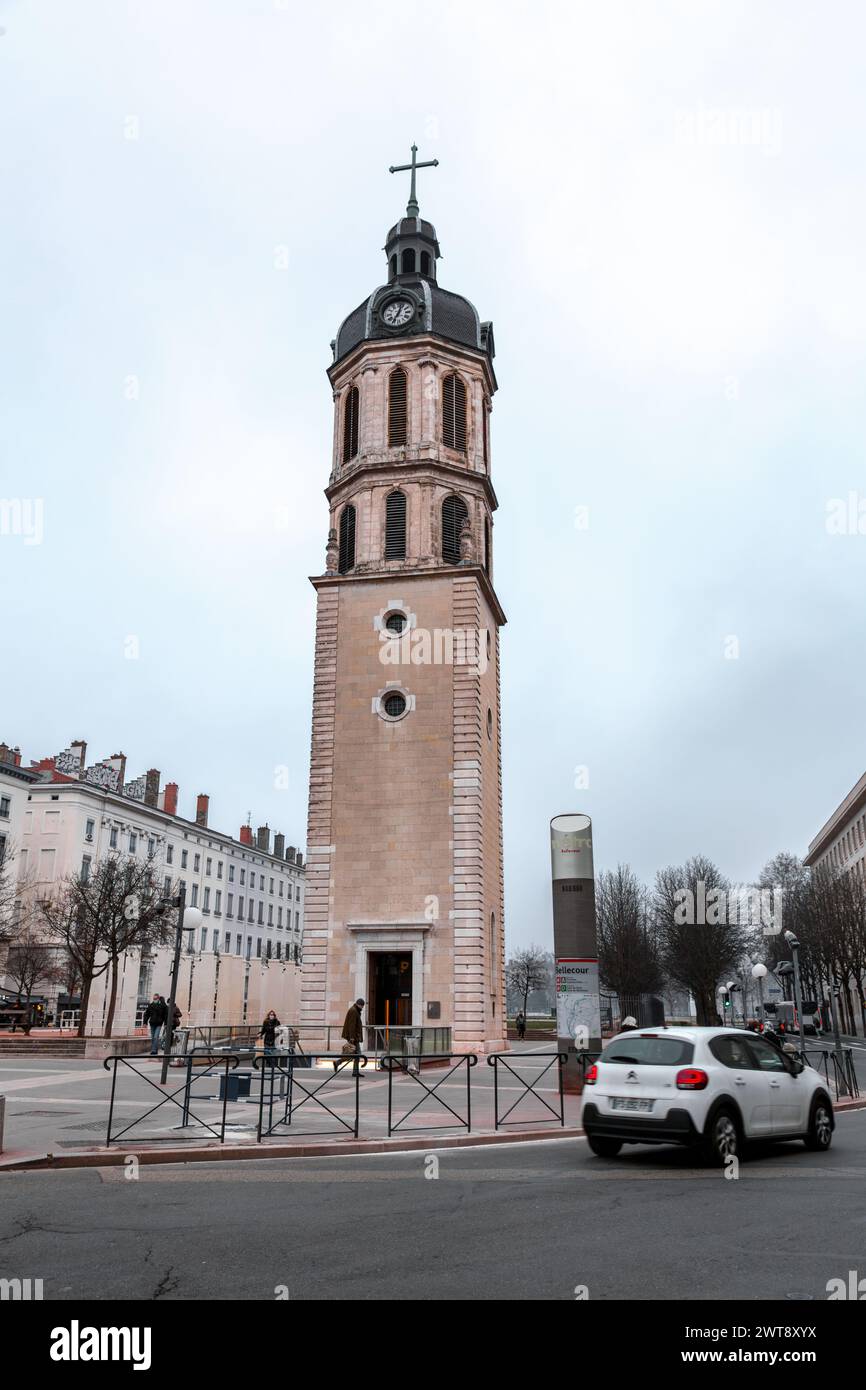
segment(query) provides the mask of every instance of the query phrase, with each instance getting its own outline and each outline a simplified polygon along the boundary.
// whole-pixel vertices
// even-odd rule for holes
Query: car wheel
[[[809,1123],[809,1127],[804,1141],[807,1148],[814,1151],[826,1151],[830,1147],[832,1140],[832,1113],[829,1103],[818,1096],[813,1103]]]
[[[622,1147],[622,1141],[588,1134],[587,1141],[592,1152],[598,1156],[605,1158],[612,1158],[618,1155]]]
[[[701,1147],[702,1154],[705,1160],[714,1166],[722,1166],[732,1157],[738,1156],[740,1148],[740,1134],[736,1118],[733,1112],[725,1107],[716,1111],[710,1118],[705,1129]]]

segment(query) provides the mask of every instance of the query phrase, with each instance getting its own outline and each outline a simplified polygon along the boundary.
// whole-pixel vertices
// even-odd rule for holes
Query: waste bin
[[[247,1071],[232,1071],[220,1075],[220,1082],[219,1099],[233,1102],[250,1097],[251,1079],[251,1073]]]
[[[418,1030],[413,1030],[404,1035],[404,1055],[407,1072],[419,1072],[422,1042],[422,1032]]]

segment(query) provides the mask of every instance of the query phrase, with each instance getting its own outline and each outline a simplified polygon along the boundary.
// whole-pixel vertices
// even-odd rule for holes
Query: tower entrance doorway
[[[410,1026],[412,1022],[412,968],[413,960],[411,952],[370,952],[368,956],[368,1002],[367,1017],[369,1023],[380,1027],[389,1026]]]

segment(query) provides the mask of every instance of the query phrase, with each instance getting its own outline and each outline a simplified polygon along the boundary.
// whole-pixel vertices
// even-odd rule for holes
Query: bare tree
[[[664,982],[658,955],[658,945],[648,909],[647,892],[628,865],[618,865],[615,870],[602,871],[597,877],[595,892],[599,969],[602,982],[622,999],[661,988]]]
[[[506,963],[506,981],[509,988],[522,997],[522,1010],[526,1013],[528,997],[533,990],[542,988],[548,983],[549,977],[548,955],[538,946],[534,944],[516,952]]]
[[[150,947],[168,940],[170,928],[165,916],[152,858],[143,861],[114,854],[97,862],[87,877],[73,875],[64,880],[56,892],[39,904],[46,935],[65,946],[76,968],[82,984],[80,1035],[84,1033],[92,981],[107,971],[110,975],[109,994],[104,1036],[111,1037],[115,1012],[120,959],[129,949]]]
[[[6,964],[6,975],[20,1002],[30,1002],[38,984],[54,984],[60,977],[61,965],[57,958],[56,947],[38,938],[32,925],[16,933],[8,952]]]
[[[652,909],[659,945],[660,961],[669,979],[692,994],[695,1001],[698,1025],[710,1025],[716,1021],[716,989],[724,974],[734,970],[745,953],[747,942],[747,931],[728,911],[727,892],[729,885],[715,864],[701,855],[689,859],[684,865],[658,870],[652,897]]]

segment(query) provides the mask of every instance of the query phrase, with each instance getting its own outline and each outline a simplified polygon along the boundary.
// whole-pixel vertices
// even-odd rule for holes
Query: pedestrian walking
[[[154,994],[153,998],[145,1011],[143,1021],[145,1026],[149,1026],[151,1039],[150,1056],[158,1055],[160,1035],[166,1022],[168,1012],[166,1002],[163,996],[159,994]]]
[[[281,1026],[280,1021],[273,1010],[270,1010],[264,1019],[258,1036],[263,1039],[265,1055],[273,1055],[276,1050],[276,1030]]]
[[[620,1031],[634,1031],[638,1027],[637,1022],[634,1016],[628,1015],[622,1021]]]
[[[363,1026],[361,1014],[365,1001],[359,997],[349,1008],[346,1015],[341,1035],[344,1040],[343,1053],[347,1058],[354,1055],[353,1076],[360,1077],[359,1057],[363,1040]],[[346,1063],[339,1061],[334,1061],[333,1065],[335,1074]]]
[[[526,1032],[526,1017],[522,1010],[520,1010],[517,1015],[515,1021],[519,1041],[520,1040],[524,1040]]]

